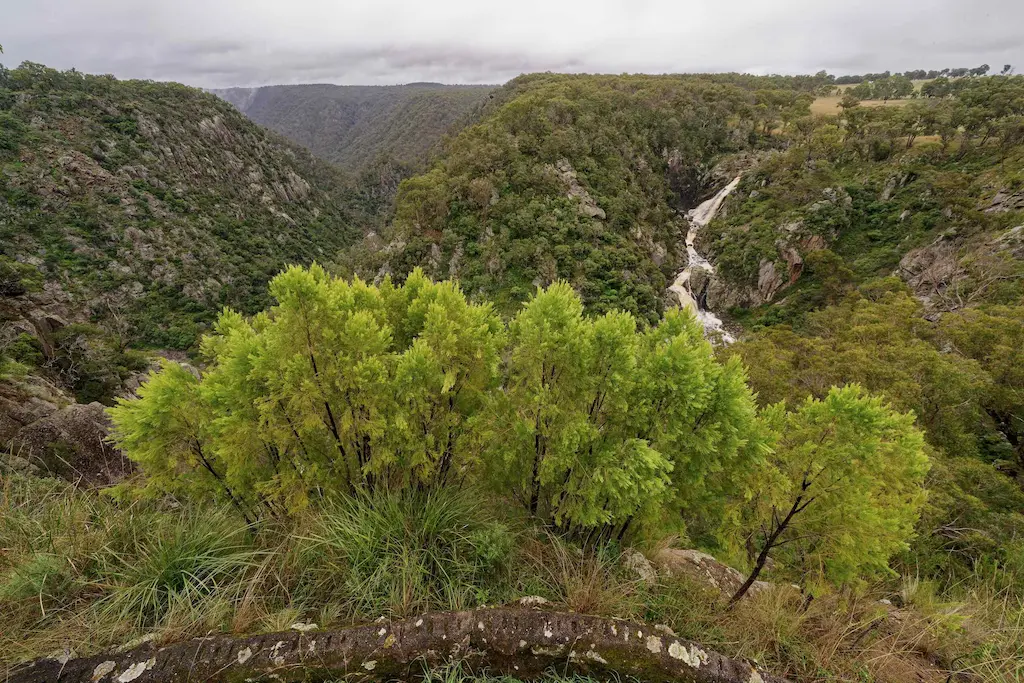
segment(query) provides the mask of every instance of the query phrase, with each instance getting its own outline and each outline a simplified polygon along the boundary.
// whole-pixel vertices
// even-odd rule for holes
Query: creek
[[[697,269],[705,271],[710,275],[714,273],[714,266],[702,255],[697,251],[694,245],[698,234],[717,214],[726,197],[738,186],[741,177],[737,177],[711,198],[687,212],[688,230],[686,238],[686,247],[688,258],[688,265],[678,275],[669,290],[675,294],[681,308],[688,308],[693,311],[707,334],[713,337],[720,337],[725,344],[731,343],[736,340],[724,327],[723,321],[713,312],[706,308],[706,299],[703,291],[695,294],[691,288],[691,276]]]

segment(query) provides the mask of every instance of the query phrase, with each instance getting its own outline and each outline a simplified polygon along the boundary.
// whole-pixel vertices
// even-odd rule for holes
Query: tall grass
[[[667,578],[648,586],[626,570],[616,546],[583,549],[566,540],[503,516],[471,493],[448,490],[343,499],[294,519],[273,521],[251,530],[228,510],[163,501],[124,503],[54,481],[13,475],[0,483],[0,675],[6,663],[64,651],[84,655],[151,633],[163,642],[215,631],[241,633],[284,630],[299,619],[330,628],[386,616],[403,617],[429,610],[454,609],[513,602],[522,595],[543,595],[558,609],[667,624],[678,634],[728,654],[745,657],[796,681],[943,681],[954,672],[978,681],[1024,681],[1024,608],[1020,578],[1004,567],[979,565],[974,576],[949,588],[913,576],[866,592],[844,591],[811,599],[784,585],[745,600],[730,610],[718,592],[688,578]],[[458,683],[488,679],[485,673],[451,668],[427,673],[426,680]],[[896,607],[878,602],[890,596]]]
[[[103,619],[129,623],[139,627],[157,625],[172,607],[198,609],[216,594],[219,598],[240,596],[240,587],[256,564],[257,551],[253,548],[247,530],[236,521],[222,513],[200,515],[184,514],[178,525],[145,530],[133,529],[129,542],[116,547],[106,546],[95,554],[97,585],[105,594],[95,605]]]
[[[626,618],[637,618],[642,616],[645,593],[644,585],[637,576],[631,574],[622,567],[619,550],[615,545],[583,549],[551,534],[543,534],[527,540],[523,545],[523,563],[524,571],[522,587],[550,599],[563,608],[576,612],[601,616],[614,616]]]
[[[385,494],[341,499],[327,506],[314,520],[308,536],[301,538],[296,551],[304,572],[300,592],[306,599],[337,600],[354,617],[404,616],[432,609],[460,609],[508,597],[508,558],[515,542],[510,531],[484,512],[483,506],[470,494],[449,489],[424,493]]]
[[[286,629],[299,620],[314,621],[322,627],[387,615],[402,616],[427,610],[460,609],[512,599],[517,589],[508,560],[518,546],[514,532],[494,518],[473,494],[443,491],[426,494],[381,495],[342,500],[298,518],[249,529],[233,513],[208,506],[169,505],[166,501],[123,503],[57,482],[14,475],[4,480],[0,493],[0,611],[5,617],[0,633],[0,663],[69,650],[82,655],[150,633],[165,641],[212,631],[245,632]]]

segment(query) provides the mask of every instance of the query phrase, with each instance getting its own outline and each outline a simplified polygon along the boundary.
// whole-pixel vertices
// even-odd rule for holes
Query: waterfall
[[[702,255],[696,251],[694,244],[699,231],[705,227],[715,216],[726,198],[739,184],[741,177],[737,177],[715,195],[687,213],[689,227],[686,238],[686,247],[688,258],[688,265],[676,278],[669,290],[675,294],[681,308],[691,308],[707,332],[719,334],[724,343],[732,343],[736,339],[725,330],[721,319],[709,310],[702,308],[690,288],[690,277],[695,268],[703,270],[709,273],[714,273],[714,266]]]

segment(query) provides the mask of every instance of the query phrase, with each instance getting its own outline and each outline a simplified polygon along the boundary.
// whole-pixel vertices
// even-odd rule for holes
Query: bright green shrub
[[[540,292],[506,328],[487,304],[469,304],[455,283],[433,283],[416,271],[399,287],[386,280],[380,287],[330,278],[320,267],[284,271],[270,285],[276,304],[250,321],[227,310],[201,346],[210,365],[201,379],[171,363],[141,388],[137,399],[122,400],[112,411],[115,441],[147,472],[151,489],[220,497],[251,518],[303,509],[311,499],[339,493],[436,488],[476,478],[485,487],[518,497],[531,512],[562,527],[606,527],[625,525],[640,514],[653,515],[668,500],[678,512],[707,501],[743,471],[742,460],[754,453],[754,403],[738,361],[719,365],[693,316],[679,312],[641,333],[633,316],[620,311],[585,319],[579,297],[564,283]]]
[[[887,573],[889,557],[906,548],[926,497],[922,485],[929,468],[922,431],[914,426],[914,414],[895,411],[880,398],[872,397],[856,384],[830,390],[823,399],[809,398],[789,413],[780,404],[767,408],[762,417],[777,436],[772,453],[754,470],[736,502],[731,539],[735,547],[745,547],[754,570],[749,579],[754,580],[771,552],[783,559],[813,585],[823,580],[838,584],[854,582],[867,575]]]

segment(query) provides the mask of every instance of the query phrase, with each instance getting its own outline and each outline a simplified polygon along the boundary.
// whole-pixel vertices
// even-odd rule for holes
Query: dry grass
[[[647,586],[626,570],[616,547],[584,550],[560,538],[531,529],[493,534],[478,508],[454,500],[417,504],[411,509],[381,503],[271,527],[247,541],[207,510],[150,510],[81,494],[58,484],[10,478],[0,485],[0,639],[0,679],[6,662],[65,651],[83,655],[151,633],[162,643],[212,632],[252,633],[283,630],[297,620],[314,621],[324,628],[422,609],[452,609],[513,601],[522,595],[542,595],[557,609],[670,625],[679,635],[730,655],[745,657],[797,682],[840,681],[945,681],[952,672],[980,681],[1024,681],[1024,615],[1019,580],[996,568],[942,593],[933,582],[907,578],[894,598],[900,609],[877,601],[894,587],[866,594],[843,592],[808,601],[799,591],[785,585],[749,598],[730,611],[720,593],[682,577]],[[415,586],[410,603],[405,587]]]
[[[608,617],[641,618],[644,608],[643,584],[636,578],[629,576],[621,566],[617,552],[583,551],[551,534],[541,538],[529,539],[524,543],[522,552],[525,563],[525,576],[530,577],[521,587],[526,592],[535,592],[549,598],[560,607],[574,612]]]
[[[959,673],[979,682],[1024,681],[1024,613],[1017,594],[1005,587],[1005,575],[998,580],[979,577],[955,600],[940,595],[935,585],[926,581],[906,580],[900,595],[905,606],[898,608],[878,601],[883,592],[856,594],[848,591],[808,600],[796,590],[784,585],[746,599],[730,611],[718,592],[684,578],[668,580],[649,597],[649,620],[665,622],[681,636],[697,640],[726,654],[755,660],[776,674],[798,682],[841,681],[872,681],[876,683],[944,682]]]
[[[816,98],[810,105],[810,112],[815,115],[835,115],[840,113],[839,104],[842,98],[839,96],[829,96]],[[907,99],[885,101],[881,100],[864,100],[860,102],[860,106],[871,107],[903,107],[913,100]]]

